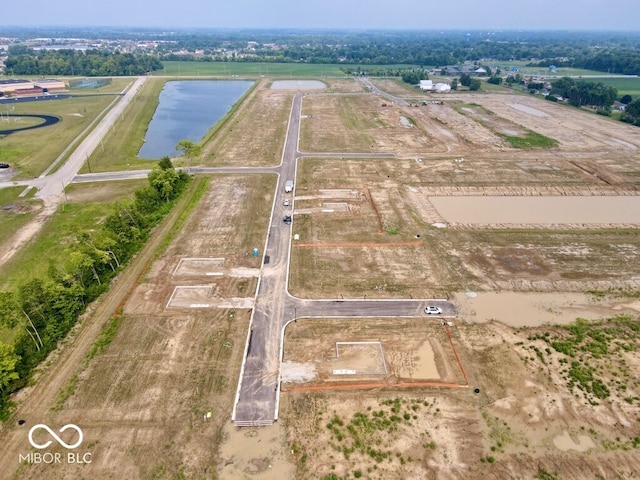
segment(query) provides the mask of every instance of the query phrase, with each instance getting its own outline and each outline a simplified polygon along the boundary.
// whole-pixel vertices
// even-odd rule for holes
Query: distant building
[[[65,91],[67,88],[66,84],[62,81],[54,79],[40,79],[32,81],[21,79],[9,79],[7,80],[0,80],[0,96],[11,95],[21,96]]]
[[[4,94],[13,92],[19,90],[33,88],[34,86],[33,82],[27,80],[21,79],[8,79],[6,80],[0,80],[0,93]]]
[[[445,93],[451,91],[451,87],[449,84],[443,83],[435,83],[434,88],[435,92],[440,93]]]
[[[433,86],[433,81],[431,80],[420,80],[419,88],[424,91],[432,91],[434,87]]]
[[[51,92],[49,93],[65,91],[67,89],[67,85],[63,81],[55,79],[38,79],[33,82],[36,87],[40,87],[45,92]]]

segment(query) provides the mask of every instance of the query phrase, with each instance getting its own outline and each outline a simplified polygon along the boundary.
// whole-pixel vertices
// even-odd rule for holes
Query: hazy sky
[[[71,25],[176,27],[279,28],[431,29],[502,29],[535,30],[543,29],[634,30],[640,30],[640,0],[311,0],[181,0],[26,0],[5,2],[0,13],[0,26]]]

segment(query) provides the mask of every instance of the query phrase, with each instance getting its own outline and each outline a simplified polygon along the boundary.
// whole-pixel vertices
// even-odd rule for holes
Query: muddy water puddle
[[[435,196],[428,198],[440,215],[448,222],[470,224],[640,224],[640,196],[577,196],[573,197],[559,196],[531,197],[496,196],[453,196],[439,197]]]
[[[494,320],[513,327],[531,327],[549,324],[568,324],[573,322],[578,318],[593,320],[611,317],[620,313],[638,313],[640,309],[640,302],[631,302],[627,299],[597,300],[588,294],[561,292],[508,292],[462,292],[456,294],[453,301],[458,311],[458,318],[464,322],[480,323]]]
[[[268,427],[250,428],[237,428],[230,423],[225,427],[224,434],[225,438],[220,451],[221,460],[218,472],[221,480],[255,479],[260,480],[278,480],[294,478],[295,466],[288,461],[289,452],[287,448],[284,429],[279,423]]]

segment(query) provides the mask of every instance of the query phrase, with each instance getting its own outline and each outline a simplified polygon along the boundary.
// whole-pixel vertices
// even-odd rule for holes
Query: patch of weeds
[[[55,405],[50,409],[53,411],[58,411],[62,410],[64,404],[75,392],[76,387],[78,382],[78,376],[74,374],[66,385],[59,391],[57,396]]]
[[[503,134],[499,132],[494,132],[498,135],[504,138],[512,147],[520,149],[541,148],[549,148],[558,146],[558,141],[538,133],[529,130],[524,136],[512,136]]]
[[[395,225],[391,224],[385,224],[384,228],[386,233],[390,235],[397,235],[399,232],[399,227]]]
[[[538,480],[559,480],[556,474],[553,474],[549,472],[543,468],[539,468],[534,478]]]
[[[109,320],[106,326],[99,335],[87,356],[87,359],[91,359],[98,354],[102,353],[111,342],[117,333],[122,319],[121,314],[116,314]]]

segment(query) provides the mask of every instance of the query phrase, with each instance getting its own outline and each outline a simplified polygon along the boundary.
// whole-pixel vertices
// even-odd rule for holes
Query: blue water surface
[[[192,81],[171,81],[166,83],[159,97],[159,104],[149,125],[143,146],[137,155],[142,158],[157,159],[165,156],[174,157],[179,155],[175,148],[179,141],[186,139],[197,143],[230,109],[236,102],[251,86],[254,82],[245,80],[196,80]]]

